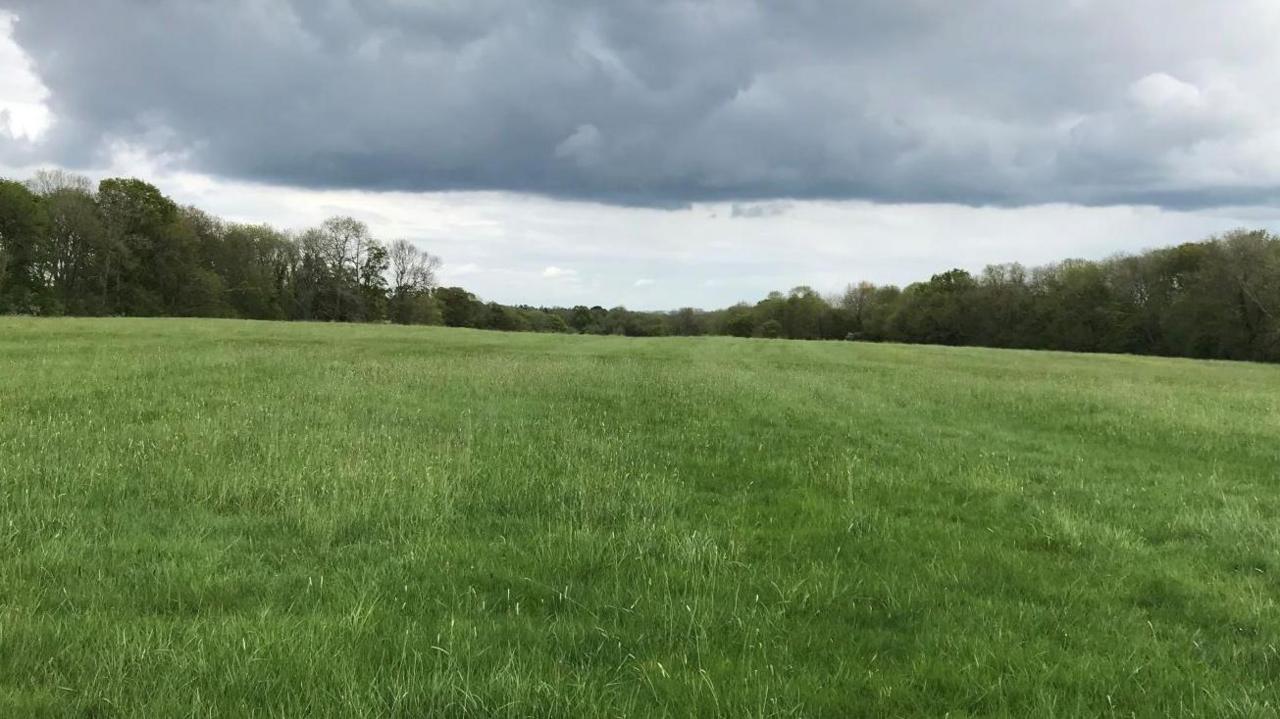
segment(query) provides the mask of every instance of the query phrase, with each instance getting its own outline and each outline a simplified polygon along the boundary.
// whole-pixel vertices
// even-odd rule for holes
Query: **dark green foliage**
[[[490,329],[505,331],[527,331],[530,327],[524,316],[516,309],[504,306],[497,303],[489,302],[481,312],[478,326]]]
[[[1262,231],[1236,231],[1219,238],[1100,261],[1070,260],[1030,270],[1016,264],[988,266],[978,277],[957,268],[903,288],[863,283],[852,285],[839,298],[825,299],[803,286],[785,295],[776,291],[753,306],[743,305],[696,315],[715,334],[800,339],[841,339],[1180,356],[1280,362],[1280,238]],[[692,324],[687,316],[667,319],[673,334]]]
[[[750,307],[743,305],[739,305],[723,312],[726,316],[721,326],[721,334],[739,337],[750,337],[754,329],[754,323]]]
[[[433,295],[440,304],[443,320],[445,325],[453,327],[477,327],[482,320],[485,307],[473,294],[459,287],[438,288]]]
[[[46,209],[40,199],[20,183],[0,179],[0,311],[31,313],[37,311],[42,299],[43,284],[39,269],[47,227]]]
[[[759,326],[756,331],[756,336],[769,339],[778,338],[783,336],[783,324],[776,319],[768,319]]]
[[[412,294],[394,295],[389,302],[390,312],[389,319],[393,322],[400,324],[443,324],[444,322],[439,303],[430,293],[421,292]]]

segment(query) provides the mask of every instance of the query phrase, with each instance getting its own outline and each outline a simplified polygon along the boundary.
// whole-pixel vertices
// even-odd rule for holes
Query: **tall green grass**
[[[1008,351],[710,338],[641,340],[486,333],[463,330],[213,321],[0,319],[0,717],[834,716],[1276,716],[1280,657],[1280,368],[1258,365]]]

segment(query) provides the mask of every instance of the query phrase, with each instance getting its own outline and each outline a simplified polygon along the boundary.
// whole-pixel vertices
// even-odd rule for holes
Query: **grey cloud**
[[[56,125],[34,154],[70,166],[98,163],[112,142],[132,143],[201,171],[232,178],[305,187],[423,190],[491,189],[669,207],[697,201],[833,198],[1013,205],[1063,201],[1093,204],[1140,202],[1186,207],[1276,201],[1280,185],[1280,137],[1274,129],[1280,109],[1280,12],[1267,0],[1107,3],[1085,0],[1048,4],[1018,0],[867,2],[704,0],[624,0],[616,3],[453,0],[422,4],[393,0],[174,0],[170,2],[17,0],[15,35],[50,92]]]
[[[747,218],[752,219],[768,217],[775,217],[786,214],[791,208],[791,204],[787,202],[775,202],[732,203],[730,209],[730,217],[735,218]]]

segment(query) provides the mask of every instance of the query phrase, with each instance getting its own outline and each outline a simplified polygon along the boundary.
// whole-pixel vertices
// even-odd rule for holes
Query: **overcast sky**
[[[445,259],[445,279],[504,302],[618,304],[639,308],[722,305],[803,283],[831,292],[852,280],[905,283],[954,266],[977,270],[989,262],[1093,257],[1186,241],[1239,226],[1280,229],[1280,5],[1272,0],[1158,0],[1029,2],[1025,0],[765,1],[291,0],[0,0],[0,174],[22,178],[36,167],[61,166],[91,175],[138,174],[176,198],[232,219],[301,229],[337,212],[365,219],[384,240],[404,236]]]

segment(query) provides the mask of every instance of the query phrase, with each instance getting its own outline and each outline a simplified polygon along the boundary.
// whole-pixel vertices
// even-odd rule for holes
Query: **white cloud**
[[[641,278],[636,280],[633,284],[634,287],[639,288],[649,287],[655,284],[655,280],[648,278]]]
[[[542,272],[542,277],[547,278],[571,278],[577,276],[577,271],[572,269],[566,269],[554,266],[546,266]]]
[[[1131,98],[1142,106],[1151,110],[1184,109],[1197,109],[1204,105],[1202,93],[1196,86],[1173,77],[1165,73],[1153,73],[1142,78],[1131,85],[1129,92]]]
[[[0,69],[0,129],[0,134],[19,140],[32,141],[40,139],[53,123],[53,116],[47,104],[49,93],[33,70],[29,57],[12,39],[13,24],[17,21],[14,15],[0,10]]]

